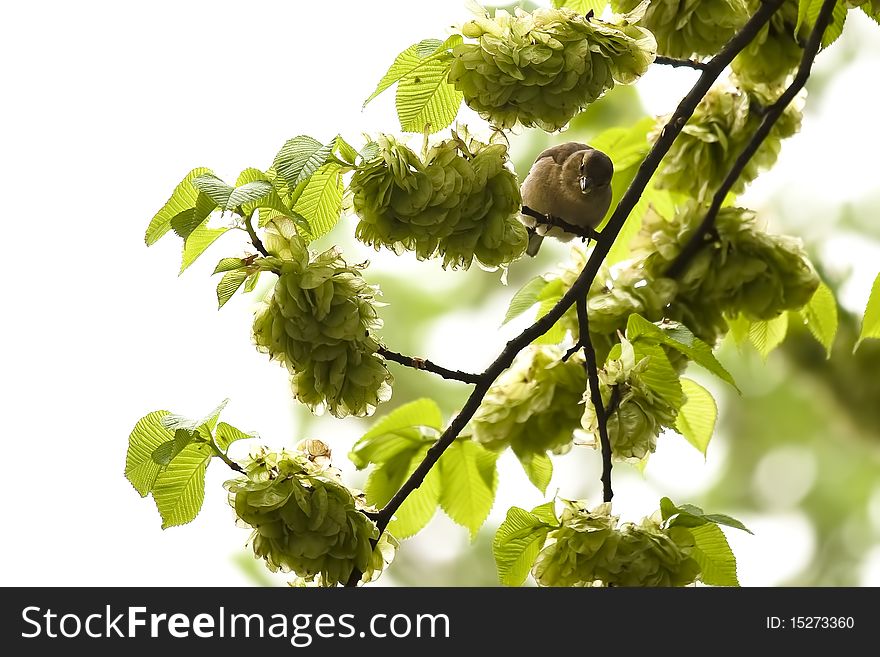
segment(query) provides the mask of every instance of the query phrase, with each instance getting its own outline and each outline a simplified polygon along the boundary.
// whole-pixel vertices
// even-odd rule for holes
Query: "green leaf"
[[[545,495],[546,489],[552,479],[553,469],[552,459],[545,453],[532,454],[530,458],[520,458],[520,462],[531,483]]]
[[[865,14],[867,16],[879,24],[880,24],[880,6],[875,10],[872,9],[870,5],[867,3],[861,6],[860,8]]]
[[[209,228],[203,224],[197,228],[188,236],[184,242],[181,268],[179,272],[181,274],[201,256],[218,238],[229,230],[229,227],[215,228]]]
[[[192,181],[192,185],[211,199],[218,206],[225,209],[232,194],[234,188],[212,173],[208,173],[194,178]]]
[[[568,8],[580,14],[585,15],[592,9],[597,16],[601,16],[609,0],[553,0],[553,5],[558,8]]]
[[[416,75],[422,67],[428,65],[435,59],[450,59],[449,51],[456,45],[462,42],[461,36],[455,35],[443,42],[436,39],[427,39],[411,46],[398,55],[373,92],[363,103],[364,107],[381,93],[405,77]]]
[[[396,108],[402,131],[407,132],[422,132],[435,133],[449,126],[455,119],[463,99],[463,93],[447,81],[448,73],[454,59],[450,56],[445,58],[432,59],[419,68],[417,72],[409,75],[399,81],[396,94]]]
[[[218,263],[215,268],[212,275],[214,274],[232,271],[245,267],[247,264],[242,258],[222,258]]]
[[[405,539],[415,535],[430,522],[436,512],[441,489],[439,468],[435,467],[429,471],[421,485],[412,493],[408,497],[397,511],[393,520],[389,523],[388,530],[394,536],[401,539]]]
[[[145,242],[149,247],[171,229],[171,221],[179,214],[195,207],[199,191],[192,184],[193,179],[202,175],[211,173],[210,169],[203,167],[199,167],[191,170],[175,188],[171,196],[150,222],[145,234]]]
[[[419,450],[425,442],[434,440],[423,436],[418,428],[423,427],[440,431],[442,427],[442,414],[438,405],[432,399],[421,398],[398,407],[390,413],[378,419],[369,430],[355,442],[349,457],[359,470],[371,463],[381,463],[405,449]]]
[[[799,0],[798,15],[796,30],[802,38],[807,38],[815,25],[824,0]],[[822,48],[827,47],[839,38],[842,33],[848,10],[843,2],[837,2],[832,15],[832,20],[822,37]]]
[[[681,408],[683,400],[682,384],[679,379],[678,373],[674,370],[662,347],[643,341],[638,341],[633,346],[637,361],[647,357],[648,361],[647,368],[641,375],[643,380],[651,390],[672,407],[676,409]]]
[[[322,166],[312,175],[295,205],[294,210],[308,222],[310,236],[314,239],[327,233],[335,226],[339,219],[342,206],[342,197],[343,191],[340,165],[331,162]]]
[[[190,432],[180,429],[175,432],[173,439],[163,443],[152,452],[151,457],[155,463],[161,466],[166,466],[188,445],[192,442],[194,435]]]
[[[367,480],[365,488],[368,503],[381,507],[386,505],[422,460],[429,446],[423,442],[390,457],[373,470]],[[395,518],[389,525],[389,530],[396,538],[408,538],[422,529],[432,518],[439,502],[440,486],[439,468],[433,467],[420,486],[411,493],[395,514]]]
[[[244,270],[236,270],[225,273],[218,284],[217,289],[218,307],[222,308],[225,304],[244,283],[248,276],[248,272]]]
[[[705,514],[701,508],[687,503],[677,507],[668,497],[661,498],[660,507],[662,518],[668,527],[678,526],[690,528],[700,526],[708,523],[719,524],[739,529],[748,533],[753,534],[742,522],[724,514]]]
[[[152,490],[153,497],[163,521],[162,529],[190,522],[199,514],[204,498],[204,479],[207,465],[213,455],[209,446],[202,443],[195,443],[188,446],[170,462],[168,466],[159,473]]]
[[[749,329],[749,339],[756,349],[766,361],[767,356],[785,339],[788,327],[788,313],[782,313],[776,318],[769,320],[752,322]]]
[[[240,173],[236,183],[237,188],[253,182],[266,182],[272,186],[271,190],[266,196],[254,201],[246,202],[242,205],[242,212],[244,216],[251,216],[255,210],[259,210],[259,226],[265,225],[271,215],[288,216],[295,220],[302,219],[295,216],[291,209],[284,202],[274,184],[267,173],[255,168],[247,168]]]
[[[717,414],[717,406],[710,392],[691,379],[682,378],[680,383],[686,399],[684,405],[680,408],[674,428],[693,446],[702,453],[705,458],[709,443],[713,435]]]
[[[646,340],[671,347],[684,354],[689,358],[738,390],[730,373],[717,361],[708,345],[697,338],[684,326],[676,324],[668,329],[661,328],[637,314],[631,314],[628,319],[626,332],[626,336],[633,344],[638,340]]]
[[[335,145],[335,149],[341,160],[353,166],[355,164],[358,154],[358,153],[341,135],[336,137]]]
[[[235,188],[229,196],[225,210],[232,210],[240,206],[247,204],[257,204],[268,197],[275,190],[269,181],[256,180],[258,181],[249,182]]]
[[[741,347],[748,338],[749,330],[752,322],[740,314],[738,314],[732,317],[725,317],[730,331],[731,336],[737,346]]]
[[[378,143],[374,141],[370,141],[362,148],[358,155],[363,162],[371,161],[379,156],[381,152],[381,150]]]
[[[217,423],[214,439],[215,444],[221,451],[225,452],[233,442],[240,440],[259,438],[259,436],[256,432],[246,433],[224,422]]]
[[[175,216],[171,221],[171,227],[177,235],[185,240],[189,235],[205,222],[213,211],[217,208],[217,204],[206,194],[199,192],[194,207],[184,211]]]
[[[174,439],[174,431],[166,428],[162,425],[162,419],[170,413],[165,410],[158,410],[150,413],[139,420],[131,432],[126,457],[125,476],[143,498],[150,493],[161,468],[152,458],[153,452],[163,444]]]
[[[819,286],[810,301],[800,312],[802,318],[812,334],[825,348],[826,356],[830,358],[832,348],[838,325],[838,319],[837,304],[833,292],[823,281]]]
[[[556,515],[555,507],[556,503],[554,499],[536,507],[531,510],[531,514],[535,516],[539,519],[553,526],[559,526],[559,521]]]
[[[335,146],[335,139],[325,145],[313,138],[305,135],[301,135],[286,141],[275,157],[272,167],[292,189],[296,187],[307,180],[327,162]]]
[[[700,578],[703,583],[714,586],[739,586],[736,570],[736,559],[722,530],[716,524],[707,524],[689,529],[695,540],[695,546],[690,554],[700,566],[702,572]]]
[[[503,321],[502,325],[524,313],[538,302],[538,294],[549,284],[542,276],[534,277],[515,293],[511,301]]]
[[[861,327],[860,334],[855,346],[856,350],[863,340],[870,338],[880,339],[880,275],[879,273],[873,284],[867,304]]]
[[[565,292],[565,287],[561,280],[556,279],[549,282],[538,294],[538,299],[540,303],[538,310],[536,314],[536,318],[540,318],[547,314],[558,302]],[[542,336],[533,341],[533,344],[557,344],[565,339],[567,332],[561,321],[557,321],[549,331]]]
[[[520,586],[525,580],[546,540],[548,533],[554,527],[538,516],[518,507],[511,507],[495,535],[493,543],[493,552],[500,582],[507,586]]]
[[[494,502],[498,479],[496,463],[498,454],[469,439],[462,439],[454,442],[443,454],[437,465],[440,470],[440,505],[452,520],[469,529],[472,541],[489,513]]]
[[[261,272],[258,270],[248,276],[245,282],[244,288],[244,292],[247,293],[252,292],[255,288],[259,280],[260,274]]]
[[[607,154],[612,161],[616,172],[640,165],[649,151],[652,145],[648,138],[648,134],[656,126],[656,119],[652,117],[644,117],[631,126],[625,127],[616,127],[606,130],[591,140],[591,146]]]
[[[225,399],[207,415],[201,418],[195,419],[190,418],[177,414],[167,413],[161,420],[162,427],[175,431],[181,429],[192,432],[202,427],[206,427],[206,433],[210,433],[213,429],[220,414],[229,402],[229,399]]]

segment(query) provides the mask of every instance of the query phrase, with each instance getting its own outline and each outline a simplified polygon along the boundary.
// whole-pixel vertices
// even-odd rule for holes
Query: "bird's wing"
[[[575,142],[567,142],[546,149],[539,154],[535,160],[535,163],[545,158],[552,158],[553,162],[558,165],[562,165],[571,155],[579,151],[590,149],[592,148],[586,144]]]

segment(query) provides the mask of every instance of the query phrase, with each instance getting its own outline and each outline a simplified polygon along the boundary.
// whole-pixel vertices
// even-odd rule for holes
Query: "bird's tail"
[[[529,239],[526,253],[531,257],[536,256],[545,236],[539,234],[532,229],[529,229]]]

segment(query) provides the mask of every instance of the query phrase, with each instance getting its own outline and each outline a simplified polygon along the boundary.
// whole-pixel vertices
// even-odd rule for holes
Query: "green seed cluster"
[[[378,155],[357,167],[351,182],[354,209],[360,219],[356,229],[356,238],[377,249],[384,247],[398,252],[411,250],[421,259],[441,256],[445,267],[468,268],[475,258],[484,266],[490,268],[505,266],[522,255],[529,241],[526,231],[518,219],[521,199],[517,178],[508,166],[507,146],[499,144],[485,144],[456,137],[442,142],[430,149],[424,162],[406,146],[387,136],[378,138]]]
[[[534,346],[522,353],[491,387],[472,421],[473,438],[492,449],[501,450],[509,446],[523,460],[528,460],[532,455],[565,451],[570,447],[575,429],[579,427],[582,410],[580,403],[587,385],[582,356],[575,354],[567,362],[562,362],[563,350],[554,346]]]
[[[498,128],[508,129],[517,124],[552,131],[561,129],[582,109],[618,83],[632,83],[645,72],[654,59],[656,44],[650,32],[634,25],[606,23],[594,18],[589,19],[569,9],[539,8],[530,13],[517,8],[513,15],[504,10],[496,10],[494,17],[478,18],[462,25],[462,35],[470,40],[453,48],[454,61],[448,79],[463,94],[466,104]]]
[[[652,0],[637,24],[650,30],[656,39],[658,54],[676,58],[702,57],[715,55],[722,47],[748,20],[749,14],[745,0]],[[642,0],[611,0],[614,11],[629,12],[638,7]]]
[[[769,22],[734,60],[732,64],[733,70],[741,80],[749,84],[781,85],[799,64],[803,54],[795,29],[798,23],[798,12],[799,0],[784,0],[782,7],[774,13]],[[754,13],[760,5],[761,0],[748,0],[749,13]]]
[[[368,285],[361,276],[360,267],[347,265],[335,248],[312,258],[304,244],[297,236],[287,241],[290,259],[278,260],[276,272],[280,273],[270,300],[256,316],[254,324],[254,337],[257,347],[285,365],[291,373],[292,390],[296,398],[317,413],[325,408],[336,417],[361,416],[372,413],[376,406],[390,397],[391,377],[382,358],[376,354],[378,345],[371,333],[381,325],[374,303],[375,288]]]
[[[644,519],[640,524],[628,523],[618,524],[618,518],[611,515],[610,504],[603,504],[590,511],[582,502],[567,502],[561,517],[561,526],[549,535],[553,542],[540,552],[532,571],[537,583],[542,586],[585,586],[662,587],[685,586],[693,583],[700,576],[701,568],[691,556],[694,545],[693,535],[682,527],[664,529],[651,518]]]
[[[664,159],[657,177],[657,186],[700,199],[710,198],[721,185],[734,163],[762,121],[761,109],[775,100],[766,88],[761,87],[745,91],[731,84],[723,84],[715,87],[705,96]],[[732,188],[733,193],[741,193],[747,184],[756,178],[760,172],[773,166],[778,156],[782,141],[800,131],[802,116],[802,102],[800,98],[788,106],[773,127]],[[657,134],[665,123],[665,119],[660,119]]]
[[[656,450],[656,442],[663,427],[673,427],[679,410],[655,392],[643,376],[649,365],[650,357],[645,357],[637,360],[631,343],[623,339],[620,358],[607,360],[599,372],[600,389],[604,407],[610,411],[607,420],[608,435],[614,459],[624,461],[640,461]],[[593,440],[588,445],[599,447],[599,426],[594,407],[588,393],[585,397],[585,408],[581,425]]]
[[[361,510],[360,502],[336,477],[333,470],[322,466],[302,452],[294,453],[284,451],[280,453],[262,453],[246,463],[246,476],[226,482],[230,503],[239,519],[254,529],[250,543],[256,556],[263,559],[271,571],[292,572],[307,581],[318,580],[324,587],[345,583],[355,568],[363,572],[365,581],[369,581],[383,569],[392,539],[385,539],[383,547],[372,548],[371,541],[378,538],[379,532],[375,525]]]
[[[769,320],[788,310],[798,309],[808,303],[819,284],[819,279],[798,238],[769,234],[757,227],[754,212],[742,208],[728,207],[721,209],[716,218],[714,238],[704,244],[677,279],[678,293],[669,313],[669,318],[681,321],[699,337],[712,345],[723,332],[723,316],[740,314],[752,321]],[[647,213],[639,233],[632,243],[634,252],[644,254],[643,266],[648,277],[663,275],[698,228],[707,209],[695,201],[681,207],[672,221],[667,221],[654,213]]]

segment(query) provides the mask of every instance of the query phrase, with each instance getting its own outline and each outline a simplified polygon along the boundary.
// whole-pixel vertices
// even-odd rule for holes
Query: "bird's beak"
[[[592,179],[588,177],[584,176],[579,177],[580,188],[583,194],[588,194],[592,191],[593,183]]]

